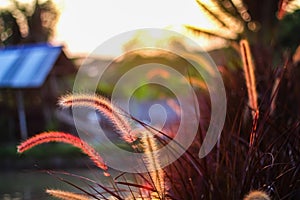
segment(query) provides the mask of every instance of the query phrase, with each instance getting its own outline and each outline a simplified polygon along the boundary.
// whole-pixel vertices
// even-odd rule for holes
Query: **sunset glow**
[[[183,24],[189,24],[206,28],[210,28],[214,27],[207,17],[201,12],[194,0],[183,1],[175,0],[177,1],[170,0],[158,1],[160,0],[148,1],[133,0],[129,1],[111,0],[102,1],[92,0],[87,1],[77,0],[57,0],[58,5],[61,10],[61,15],[60,20],[57,26],[57,34],[55,40],[58,43],[64,43],[67,48],[72,54],[87,53],[91,52],[99,45],[110,38],[121,33],[141,28],[165,28],[186,34],[182,27]],[[117,54],[120,52],[108,52],[108,54]]]

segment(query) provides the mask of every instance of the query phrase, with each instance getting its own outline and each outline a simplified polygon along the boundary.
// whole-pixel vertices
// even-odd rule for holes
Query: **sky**
[[[63,44],[67,52],[72,55],[85,54],[89,54],[98,46],[112,37],[121,34],[125,32],[143,28],[166,28],[186,35],[187,31],[183,27],[184,24],[197,26],[209,29],[214,27],[207,17],[200,10],[195,0],[126,0],[128,1],[120,0],[53,0],[60,11],[60,17],[56,29],[56,34],[52,42],[55,44]],[[207,46],[207,40],[192,38],[201,45]],[[0,0],[0,7],[5,5],[10,0]],[[33,0],[17,0],[24,3],[33,2]],[[109,54],[117,54],[120,52],[106,52]],[[187,36],[192,37],[192,33]]]
[[[208,48],[212,45],[212,41],[208,41],[204,38],[197,38],[183,28],[183,25],[191,25],[207,29],[215,29],[214,25],[200,9],[195,0],[126,0],[128,1],[120,0],[53,0],[57,5],[61,14],[56,29],[56,34],[52,42],[55,44],[60,44],[64,45],[67,52],[72,55],[88,54],[92,52],[95,48],[111,38],[125,32],[143,28],[166,28],[183,34],[196,41],[200,46]],[[0,0],[0,7],[4,5],[10,0]],[[34,0],[17,0],[23,2],[31,2]],[[108,54],[119,54],[120,52],[108,52]],[[200,0],[203,2],[208,2],[211,0]]]
[[[212,28],[213,26],[209,20],[200,10],[194,0],[135,0],[55,0],[61,12],[60,19],[57,25],[55,43],[63,43],[71,54],[88,53],[92,51],[98,46],[112,37],[127,31],[143,28],[165,28],[186,34],[182,27],[183,24],[199,26],[206,28]],[[107,52],[109,53],[115,53],[117,52]]]

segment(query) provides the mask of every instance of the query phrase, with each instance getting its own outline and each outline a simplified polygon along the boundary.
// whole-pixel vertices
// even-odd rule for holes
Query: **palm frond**
[[[245,25],[246,23],[246,22],[241,16],[237,8],[234,3],[230,0],[212,0],[213,3],[217,6],[220,11],[228,16],[232,19],[237,20]],[[226,4],[227,6],[224,5]]]
[[[236,40],[235,38],[231,38],[224,36],[221,35],[217,33],[215,33],[211,31],[203,29],[188,25],[185,25],[185,27],[187,30],[192,32],[193,34],[198,35],[202,35],[206,36],[211,37],[222,39],[226,41],[233,42],[237,41]]]
[[[212,18],[212,20],[218,23],[223,27],[225,27],[229,29],[231,28],[218,16],[218,15],[207,6],[199,0],[196,1],[200,8],[202,8],[204,12],[205,12],[209,15],[208,16]]]

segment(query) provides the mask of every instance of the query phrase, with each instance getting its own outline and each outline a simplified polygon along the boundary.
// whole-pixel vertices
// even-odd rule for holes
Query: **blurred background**
[[[193,53],[207,51],[221,70],[229,96],[229,103],[236,105],[236,100],[245,95],[245,86],[242,82],[241,65],[238,43],[240,39],[247,38],[252,46],[258,77],[258,89],[261,93],[260,99],[264,99],[263,95],[271,92],[272,85],[276,82],[276,74],[280,72],[272,69],[283,66],[286,60],[299,68],[300,54],[299,46],[300,20],[299,0],[292,1],[286,0],[272,2],[265,0],[259,2],[250,0],[238,1],[223,0],[183,1],[166,0],[142,1],[138,0],[126,1],[114,0],[106,1],[88,0],[0,0],[0,133],[0,199],[38,199],[43,195],[36,191],[55,183],[37,181],[36,186],[24,187],[31,178],[23,169],[29,170],[34,180],[45,179],[45,176],[39,177],[34,172],[41,169],[64,169],[72,167],[77,170],[85,167],[88,162],[76,149],[58,144],[50,144],[36,150],[25,156],[16,155],[16,145],[21,141],[40,132],[51,130],[57,130],[76,133],[70,111],[58,109],[56,101],[62,94],[71,93],[76,72],[84,60],[95,48],[114,36],[124,32],[142,28],[161,28],[178,32],[194,40],[197,45],[191,46],[179,38],[167,38],[163,35],[159,36],[160,45],[165,42],[169,48],[190,48]],[[98,92],[109,97],[112,91],[113,80],[129,68],[145,62],[169,62],[172,57],[159,56],[155,54],[149,56],[134,54],[122,62],[115,60],[102,85],[98,87]],[[149,33],[140,31],[124,40],[124,44],[118,49],[107,49],[105,55],[90,56],[87,65],[101,67],[111,62],[113,58],[133,48],[147,44],[155,46],[158,38]],[[135,93],[137,99],[145,102],[140,107],[149,107],[145,100],[156,101],[172,96],[154,86],[142,89]],[[285,110],[292,111],[281,117],[287,120],[293,117],[299,118],[300,106],[285,106]],[[289,102],[299,99],[299,89],[292,87]],[[89,123],[93,123],[94,118],[87,111],[82,117]],[[200,92],[206,91],[199,80],[197,88]],[[146,113],[136,113],[142,118],[147,118]],[[178,59],[176,68],[184,64]],[[228,112],[238,113],[233,107]],[[95,120],[101,121],[101,116]]]

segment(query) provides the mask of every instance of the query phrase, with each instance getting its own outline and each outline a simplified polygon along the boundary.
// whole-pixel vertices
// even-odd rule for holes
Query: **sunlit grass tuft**
[[[36,135],[26,140],[19,145],[18,144],[17,149],[18,153],[22,153],[36,146],[44,143],[55,142],[60,142],[70,144],[80,149],[84,153],[89,156],[90,159],[94,162],[96,166],[106,171],[108,168],[105,164],[101,156],[88,144],[79,138],[70,134],[61,132],[45,132]]]
[[[60,190],[48,189],[47,188],[46,193],[47,193],[54,197],[58,198],[62,200],[91,200],[88,196],[74,193]]]

